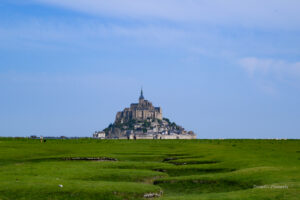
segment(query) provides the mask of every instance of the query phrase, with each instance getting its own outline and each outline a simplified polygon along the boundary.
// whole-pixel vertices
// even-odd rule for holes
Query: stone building
[[[174,122],[170,122],[170,120],[162,117],[162,109],[159,107],[154,107],[151,102],[145,99],[143,95],[143,90],[141,90],[139,100],[139,102],[131,104],[129,108],[126,108],[122,111],[117,113],[114,123],[110,125],[102,131],[93,133],[94,138],[117,139],[196,139],[196,135],[191,131],[187,132],[184,128],[178,125]]]
[[[162,120],[162,111],[160,107],[154,107],[150,101],[144,99],[143,92],[143,90],[141,90],[141,93],[139,99],[139,103],[134,103],[130,105],[130,108],[126,108],[122,111],[117,113],[115,121],[115,123],[122,123],[127,122],[132,119],[137,120],[157,119]]]
[[[101,139],[105,139],[106,135],[104,131],[97,131],[93,134],[93,138]]]

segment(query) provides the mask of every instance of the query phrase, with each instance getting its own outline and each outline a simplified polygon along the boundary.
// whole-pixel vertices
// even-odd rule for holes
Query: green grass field
[[[110,199],[145,199],[144,195],[156,194],[161,196],[155,199],[172,200],[184,199],[191,200],[230,200],[300,200],[300,140],[193,140],[189,141],[183,140],[139,140],[135,141],[119,140],[96,140],[90,139],[68,140],[49,140],[45,143],[31,139],[23,139],[1,138],[0,143],[0,200],[31,199],[99,199],[103,200]],[[106,157],[118,159],[116,161],[72,160],[65,160],[71,158],[88,158]]]

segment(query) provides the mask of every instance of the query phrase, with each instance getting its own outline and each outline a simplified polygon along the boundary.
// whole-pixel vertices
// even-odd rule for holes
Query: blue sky
[[[116,112],[138,100],[139,90],[143,85],[145,98],[162,107],[163,115],[188,129],[196,132],[199,138],[300,138],[300,2],[296,0],[267,0],[263,1],[253,0],[230,0],[226,1],[216,0],[112,0],[108,1],[100,0],[1,0],[0,5],[0,136],[28,136],[33,134],[47,136],[90,136],[96,130],[101,130],[114,121]]]

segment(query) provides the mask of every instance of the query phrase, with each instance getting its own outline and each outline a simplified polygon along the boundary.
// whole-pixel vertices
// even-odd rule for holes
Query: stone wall
[[[126,108],[121,112],[119,112],[117,113],[115,122],[118,123],[123,123],[128,121],[132,119],[139,120],[145,120],[149,118],[152,119],[158,119],[162,120],[162,111],[160,107],[154,107],[151,102],[141,99],[138,104],[131,104],[130,108]]]
[[[141,134],[133,135],[135,134],[131,134],[127,136],[122,136],[117,139],[128,139],[132,140],[137,139],[196,139],[196,135],[182,134],[163,135],[163,134],[154,135],[152,134]]]

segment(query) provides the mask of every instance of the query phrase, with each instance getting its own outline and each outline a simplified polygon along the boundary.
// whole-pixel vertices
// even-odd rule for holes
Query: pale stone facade
[[[123,123],[128,121],[132,119],[137,120],[157,119],[162,120],[162,111],[160,107],[154,107],[150,101],[144,99],[143,95],[143,91],[141,89],[141,94],[139,99],[139,103],[134,103],[130,105],[130,108],[126,108],[121,112],[119,112],[117,113],[115,123]]]
[[[164,134],[158,134],[155,139],[196,139],[196,135],[194,134],[170,134],[172,135]]]
[[[106,135],[104,131],[97,131],[93,134],[93,138],[101,139],[105,139],[106,137]]]

